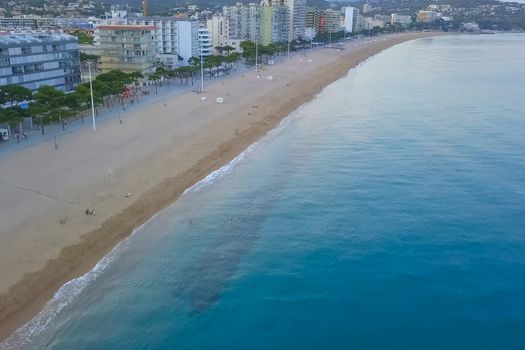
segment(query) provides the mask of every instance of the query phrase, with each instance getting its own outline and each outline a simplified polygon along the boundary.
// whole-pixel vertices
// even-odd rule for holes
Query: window
[[[21,49],[22,55],[27,55],[32,53],[31,47],[22,47]]]
[[[23,74],[23,68],[20,66],[16,66],[12,67],[12,74],[15,75],[19,74]]]

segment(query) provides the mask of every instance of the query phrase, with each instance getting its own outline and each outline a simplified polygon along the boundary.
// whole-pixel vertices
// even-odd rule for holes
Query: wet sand
[[[296,55],[282,63],[264,67],[259,80],[254,71],[219,82],[207,81],[203,96],[190,92],[166,99],[166,107],[163,101],[145,106],[124,116],[122,125],[118,120],[102,123],[95,134],[88,128],[58,138],[59,149],[55,150],[53,141],[45,142],[4,157],[0,171],[0,293],[0,341],[33,317],[64,283],[88,271],[119,242],[160,210],[171,204],[188,188],[241,153],[245,148],[262,137],[292,111],[310,100],[326,86],[346,74],[350,69],[386,48],[411,39],[432,36],[437,33],[404,33],[348,44],[345,50],[319,49],[304,55]],[[85,215],[86,208],[96,209],[96,216]],[[223,97],[224,103],[216,103],[216,97]]]

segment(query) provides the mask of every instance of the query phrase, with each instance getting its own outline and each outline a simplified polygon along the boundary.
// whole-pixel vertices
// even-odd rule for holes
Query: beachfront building
[[[304,38],[305,34],[306,26],[306,0],[281,0],[281,4],[287,7],[289,12],[289,18],[290,28],[289,37],[289,41],[295,40],[300,38]]]
[[[331,9],[321,9],[312,7],[308,7],[306,13],[306,27],[315,29],[316,33],[334,33],[339,31],[343,29],[343,12]]]
[[[199,52],[205,57],[213,55],[214,51],[211,35],[207,28],[203,27],[202,27],[198,29],[198,41],[200,50]]]
[[[392,13],[391,16],[390,24],[395,25],[395,24],[399,24],[403,26],[409,26],[412,22],[412,17],[408,15],[400,15],[396,13]]]
[[[29,29],[33,30],[47,28],[51,28],[56,27],[56,22],[55,18],[35,16],[29,15],[21,15],[23,16],[9,17],[4,17],[0,18],[0,28],[7,29],[7,30],[14,29]]]
[[[229,24],[225,17],[221,15],[212,15],[207,21],[207,28],[210,35],[211,40],[213,48],[225,46],[230,46],[234,48],[234,51],[241,52],[240,44],[244,40],[240,39],[229,38],[228,33],[229,32],[228,27]]]
[[[367,17],[365,18],[365,22],[367,22],[367,24],[371,29],[376,28],[384,28],[386,23],[383,21],[379,19]]]
[[[192,56],[197,56],[200,54],[199,47],[199,26],[198,21],[188,18],[164,17],[132,17],[128,18],[115,18],[107,20],[104,24],[115,25],[125,25],[148,26],[154,27],[152,37],[156,60],[161,64],[170,69],[180,65],[185,65]],[[99,36],[95,35],[95,41],[100,42]]]
[[[418,10],[416,21],[419,22],[426,23],[430,23],[435,21],[440,18],[439,17],[439,13],[434,11],[420,10],[419,12]]]
[[[227,30],[226,34],[229,39],[254,40],[259,36],[260,19],[259,6],[253,3],[245,5],[239,3],[234,6],[227,6],[223,7],[223,15],[227,25]]]
[[[227,23],[225,20],[224,16],[215,14],[210,17],[206,22],[208,31],[210,34],[212,44],[214,48],[223,45],[221,44],[227,40],[227,34],[226,36],[227,28],[226,30]]]
[[[102,25],[97,27],[100,49],[100,59],[101,63],[100,68],[103,73],[113,70],[118,69],[128,73],[134,72],[149,73],[154,72],[156,50],[155,37],[155,27],[144,25]]]
[[[290,11],[289,6],[286,6],[284,0],[263,0],[260,5],[253,3],[245,5],[239,3],[234,6],[224,6],[222,16],[214,16],[208,23],[208,27],[212,33],[213,42],[227,42],[230,40],[249,40],[253,41],[257,40],[261,44],[266,45],[272,42],[289,42],[292,29]]]
[[[191,20],[182,20],[177,22],[178,50],[177,52],[181,59],[181,64],[188,65],[188,60],[192,57],[197,57],[200,55],[199,34],[199,25],[197,21]]]
[[[288,42],[290,35],[291,26],[290,23],[289,10],[286,6],[278,5],[272,5],[272,42]]]
[[[259,43],[263,45],[269,45],[272,41],[272,6],[267,6],[269,5],[262,4],[260,8],[260,28]]]
[[[359,10],[356,8],[349,6],[345,7],[344,8],[344,28],[346,32],[350,33],[359,31]]]
[[[260,9],[260,19],[259,23],[260,27],[260,43],[263,45],[267,45],[272,42],[288,42],[290,34],[290,20],[288,7],[278,4],[274,4],[270,1],[262,1]]]
[[[43,85],[53,86],[66,92],[73,90],[81,82],[78,42],[77,38],[63,33],[48,33],[29,31],[25,33],[7,32],[0,34],[0,86],[15,84],[22,85],[32,90],[36,90]]]
[[[253,3],[251,3],[246,6],[241,6],[238,18],[238,22],[237,27],[240,38],[254,41],[259,39],[260,23],[259,6]]]
[[[199,25],[197,21],[187,18],[181,19],[173,17],[139,17],[127,19],[127,23],[141,25],[151,25],[155,27],[155,43],[156,57],[165,67],[172,68],[180,64],[186,64],[191,57],[199,54]]]

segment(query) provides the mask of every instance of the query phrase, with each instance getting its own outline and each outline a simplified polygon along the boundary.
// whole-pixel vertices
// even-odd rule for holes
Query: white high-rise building
[[[304,33],[306,28],[305,18],[306,12],[306,0],[263,0],[260,5],[253,3],[245,5],[239,3],[234,6],[224,6],[222,16],[214,16],[208,21],[207,26],[211,33],[214,42],[222,42],[234,40],[249,40],[253,41],[257,39],[261,44],[268,44],[271,42],[287,42],[300,37],[304,37]]]
[[[184,21],[178,21],[178,53],[183,59],[183,61],[186,65],[191,57],[197,57],[200,55],[199,36],[199,29],[197,21],[189,20]]]
[[[291,27],[289,33],[289,41],[294,40],[299,38],[304,37],[306,26],[306,0],[282,0],[284,6],[288,7]]]
[[[211,40],[213,47],[221,46],[223,41],[227,40],[227,35],[226,21],[223,15],[214,15],[207,20],[207,28],[210,34]]]
[[[180,64],[187,64],[189,58],[200,55],[199,36],[199,25],[196,20],[188,19],[182,19],[171,17],[130,17],[122,19],[108,19],[105,24],[132,25],[153,26],[155,51],[157,59],[167,67],[172,68]],[[95,41],[98,41],[98,35],[95,30]]]
[[[259,10],[259,6],[253,3],[246,5],[239,3],[234,6],[227,6],[223,7],[223,14],[224,18],[227,23],[227,37],[230,39],[255,40],[257,33],[258,35],[260,17]]]
[[[344,7],[344,27],[346,32],[354,32],[358,31],[359,27],[359,10],[356,8],[352,7],[348,6],[350,7]]]
[[[393,25],[395,24],[399,24],[407,26],[411,24],[412,22],[412,17],[408,15],[400,15],[396,13],[392,13],[391,15],[391,19],[390,23]]]
[[[200,27],[198,31],[198,36],[200,51],[204,57],[212,55],[214,52],[214,48],[211,35],[208,29],[204,27]]]
[[[240,44],[244,40],[240,39],[229,38],[229,23],[223,15],[214,15],[209,19],[207,21],[207,28],[210,35],[212,46],[214,48],[224,46],[229,46],[233,47],[235,51],[241,52]]]

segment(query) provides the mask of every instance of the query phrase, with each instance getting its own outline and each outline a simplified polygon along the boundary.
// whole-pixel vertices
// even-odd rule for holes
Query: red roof
[[[96,29],[107,30],[153,30],[158,28],[156,26],[148,25],[103,25],[101,26],[97,26]]]

